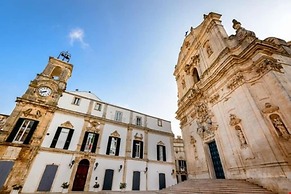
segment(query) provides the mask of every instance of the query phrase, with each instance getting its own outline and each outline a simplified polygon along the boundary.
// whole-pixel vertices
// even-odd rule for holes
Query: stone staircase
[[[244,180],[219,179],[192,179],[194,180],[189,180],[167,188],[159,191],[156,193],[163,194],[273,194],[273,192],[267,190],[257,185],[251,183]]]

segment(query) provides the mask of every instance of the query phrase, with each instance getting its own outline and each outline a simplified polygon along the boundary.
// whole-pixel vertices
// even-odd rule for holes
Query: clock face
[[[49,96],[51,93],[51,89],[48,87],[39,87],[38,91],[40,96]]]

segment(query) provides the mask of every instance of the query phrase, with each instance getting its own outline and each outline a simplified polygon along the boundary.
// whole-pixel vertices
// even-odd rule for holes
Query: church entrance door
[[[214,141],[208,144],[211,156],[212,161],[213,163],[215,174],[217,179],[225,179],[225,177],[223,169],[220,158],[219,154],[216,144],[216,142]]]

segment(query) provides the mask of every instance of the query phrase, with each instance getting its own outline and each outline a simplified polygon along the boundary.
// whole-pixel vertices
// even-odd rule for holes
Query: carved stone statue
[[[243,133],[241,127],[237,125],[236,127],[235,125],[236,132],[237,130],[237,135],[240,141],[242,147],[246,146],[247,143]]]
[[[241,27],[241,23],[234,19],[232,20],[233,24],[233,27],[236,31],[236,36],[239,41],[243,40],[244,38],[248,36],[252,37],[256,37],[255,33],[251,31],[244,29],[246,28]]]
[[[3,130],[5,124],[7,119],[5,116],[0,116],[0,130]]]
[[[280,137],[281,135],[284,139],[288,140],[290,137],[290,135],[287,129],[279,116],[280,115],[274,115],[277,116],[272,118],[271,116],[273,115],[270,116],[273,124],[275,128],[279,135]]]
[[[209,44],[207,44],[206,46],[206,50],[209,58],[211,56],[213,52]]]

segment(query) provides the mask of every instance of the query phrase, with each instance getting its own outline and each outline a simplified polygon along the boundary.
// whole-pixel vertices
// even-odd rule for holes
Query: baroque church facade
[[[76,191],[127,190],[158,190],[176,184],[174,152],[172,147],[174,136],[171,129],[171,122],[135,111],[110,104],[102,101],[91,92],[83,92],[77,91],[69,92],[65,90],[68,80],[71,76],[73,69],[73,65],[69,63],[69,57],[62,60],[50,57],[47,65],[42,73],[38,74],[34,80],[30,83],[26,92],[22,97],[17,98],[15,108],[10,115],[1,115],[0,128],[0,193],[9,193],[12,189],[26,193],[49,192],[62,192],[62,190]]]
[[[185,143],[188,177],[192,179],[246,179],[277,192],[286,192],[291,190],[291,80],[291,43],[278,38],[272,37],[261,40],[256,37],[255,33],[244,28],[238,20],[233,20],[234,35],[228,35],[222,25],[220,19],[221,15],[216,13],[205,15],[202,23],[195,28],[191,27],[190,33],[186,35],[180,51],[177,64],[174,73],[178,89],[178,109],[176,113],[181,125],[182,135]]]

